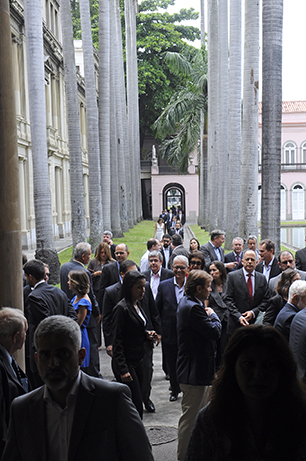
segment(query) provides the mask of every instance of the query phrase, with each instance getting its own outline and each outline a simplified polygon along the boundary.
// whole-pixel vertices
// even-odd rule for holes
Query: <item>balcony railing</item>
[[[281,163],[281,171],[291,171],[302,170],[306,170],[306,163]],[[263,165],[259,164],[258,168],[260,172],[262,168],[262,166]]]

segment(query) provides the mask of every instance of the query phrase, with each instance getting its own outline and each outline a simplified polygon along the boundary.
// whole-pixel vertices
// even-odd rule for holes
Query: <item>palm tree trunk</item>
[[[206,223],[207,217],[207,149],[204,153],[204,112],[202,109],[200,117],[200,155],[199,188],[199,205],[198,226],[204,227]],[[204,0],[201,0],[201,46],[205,46],[205,25]]]
[[[227,187],[229,191],[227,203],[227,219],[225,248],[231,248],[232,239],[238,236],[239,228],[240,189],[241,151],[241,52],[241,0],[231,0],[230,7],[230,39],[229,90],[229,101],[228,130],[230,134],[228,141],[228,153],[229,157],[228,166],[228,182]]]
[[[82,42],[84,61],[84,65],[86,96],[86,115],[87,137],[89,172],[89,198],[90,220],[90,243],[93,248],[97,248],[103,237],[102,205],[101,190],[101,185],[99,139],[99,134],[98,113],[94,63],[93,46],[91,31],[91,24],[89,0],[79,0],[82,31]]]
[[[244,55],[243,102],[242,139],[241,185],[240,194],[240,214],[239,235],[246,241],[249,235],[257,235],[258,227],[257,215],[258,201],[258,98],[259,76],[259,0],[245,0],[245,32]]]
[[[228,11],[227,0],[219,0],[219,82],[219,167],[218,172],[219,176],[218,199],[218,227],[225,230],[227,209],[227,175],[228,153]]]
[[[218,0],[209,0],[208,3],[208,178],[209,204],[208,231],[210,231],[217,227],[218,219],[218,158],[219,147],[218,144],[218,134],[219,128],[218,124],[219,116],[219,87],[218,83],[219,79],[219,55],[218,44],[219,40],[218,35]]]
[[[42,5],[41,0],[25,0],[24,4],[27,54],[27,64],[29,91],[29,101],[31,137],[33,164],[33,176],[34,198],[36,237],[36,244],[37,250],[46,249],[54,249],[54,239],[52,227],[51,198],[48,165],[47,145],[46,122],[45,87],[45,77],[43,43],[42,14]]]
[[[100,0],[99,5],[99,129],[100,149],[102,205],[104,229],[111,230],[111,176],[109,173],[111,169],[110,144],[110,45],[110,4],[111,0]]]
[[[276,251],[280,251],[280,189],[281,173],[280,169],[281,163],[281,132],[282,110],[282,34],[283,12],[283,0],[264,0],[262,13],[263,29],[263,63],[262,84],[263,88],[262,97],[262,189],[261,216],[261,238],[271,238],[275,243]]]
[[[85,215],[84,192],[81,139],[80,134],[79,107],[78,97],[75,58],[73,40],[73,35],[71,13],[69,0],[61,0],[61,18],[63,41],[64,71],[67,106],[68,131],[69,143],[70,169],[71,212],[72,232],[73,248],[78,243],[86,240],[86,224]]]

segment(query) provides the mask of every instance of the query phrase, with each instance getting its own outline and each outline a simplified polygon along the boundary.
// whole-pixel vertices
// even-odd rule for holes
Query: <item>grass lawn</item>
[[[153,221],[144,220],[136,225],[136,226],[124,235],[124,237],[113,240],[115,244],[122,243],[126,243],[128,247],[130,253],[128,258],[134,260],[138,265],[142,256],[146,250],[146,243],[149,238],[153,237],[155,225],[155,222]],[[203,230],[200,226],[196,225],[192,225],[190,226],[196,237],[199,241],[201,245],[206,244],[209,240],[209,233]],[[59,253],[59,258],[61,265],[71,260],[72,256],[72,246]],[[289,249],[282,245],[281,250]]]

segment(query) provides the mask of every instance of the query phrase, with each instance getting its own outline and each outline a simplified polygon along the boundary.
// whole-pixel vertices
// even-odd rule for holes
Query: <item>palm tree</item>
[[[109,173],[111,169],[110,142],[110,54],[111,45],[110,40],[110,4],[111,0],[100,0],[99,3],[99,128],[100,150],[101,173],[102,206],[104,229],[111,229],[111,176]]]
[[[89,198],[90,220],[90,243],[93,248],[97,248],[103,237],[102,205],[101,190],[101,179],[99,141],[99,136],[98,113],[94,63],[93,46],[91,31],[90,9],[89,0],[79,0],[82,30],[82,42],[84,61],[84,67],[86,91],[86,115],[87,137],[89,172]]]
[[[259,76],[259,0],[245,0],[245,32],[244,55],[243,100],[242,142],[241,180],[240,199],[240,214],[239,235],[246,240],[249,235],[257,235],[258,225],[257,219],[258,195],[258,98]]]
[[[206,112],[207,106],[207,68],[205,48],[203,46],[201,50],[197,50],[193,55],[186,49],[184,53],[166,52],[165,57],[171,69],[186,78],[186,84],[178,89],[177,93],[173,95],[168,105],[154,124],[157,137],[164,140],[160,147],[162,155],[166,157],[170,164],[174,165],[179,172],[186,172],[188,168],[189,158],[190,153],[197,147],[200,136],[201,111]]]
[[[50,249],[54,249],[54,240],[52,226],[51,199],[48,166],[47,144],[46,121],[45,88],[45,77],[43,45],[42,12],[42,5],[41,0],[25,0],[24,4],[27,56],[27,63],[29,94],[29,101],[31,137],[33,165],[33,179],[35,218],[36,236],[36,246],[37,250]]]
[[[208,3],[208,189],[209,193],[208,198],[208,205],[209,207],[207,228],[208,232],[217,227],[218,221],[218,189],[219,185],[218,178],[218,169],[219,165],[218,161],[219,147],[218,143],[219,121],[219,56],[218,11],[218,1],[214,0],[209,0]]]
[[[218,173],[219,177],[218,184],[218,227],[225,230],[227,209],[227,183],[228,147],[228,89],[229,85],[228,80],[228,0],[219,0],[219,139],[218,143],[219,149],[219,164]]]
[[[76,71],[71,13],[69,0],[61,0],[61,18],[63,41],[64,71],[67,106],[68,133],[69,141],[70,171],[71,214],[73,248],[78,243],[82,241],[86,241],[86,227],[85,214],[84,191],[81,142],[80,131],[79,110]]]
[[[206,222],[207,216],[207,199],[206,201],[207,193],[207,135],[204,141],[204,126],[205,116],[204,111],[201,111],[200,130],[200,152],[199,175],[199,207],[198,226],[204,227]],[[204,0],[201,0],[201,46],[205,46],[205,15]]]
[[[233,239],[238,235],[239,229],[240,182],[241,156],[241,57],[241,0],[231,0],[230,7],[230,36],[229,59],[229,99],[228,132],[230,135],[228,141],[228,153],[229,157],[228,168],[228,182],[227,186],[229,191],[227,203],[227,213],[226,240],[225,244],[226,248],[230,248]]]
[[[282,33],[283,11],[283,0],[266,0],[263,4],[262,16],[263,26],[263,63],[262,84],[263,88],[262,95],[262,187],[261,220],[261,238],[271,238],[275,243],[278,252],[280,249],[280,198],[281,132],[282,110]]]

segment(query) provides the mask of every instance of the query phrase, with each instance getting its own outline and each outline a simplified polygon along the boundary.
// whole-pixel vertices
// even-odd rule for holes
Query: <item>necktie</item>
[[[250,300],[250,310],[252,307],[252,300],[253,294],[252,279],[251,281],[252,274],[248,274],[248,277],[247,284]]]
[[[22,377],[20,369],[14,357],[12,357],[12,361],[11,365],[14,371],[19,382],[22,386],[27,393],[28,391],[28,385],[27,378],[24,378]]]

